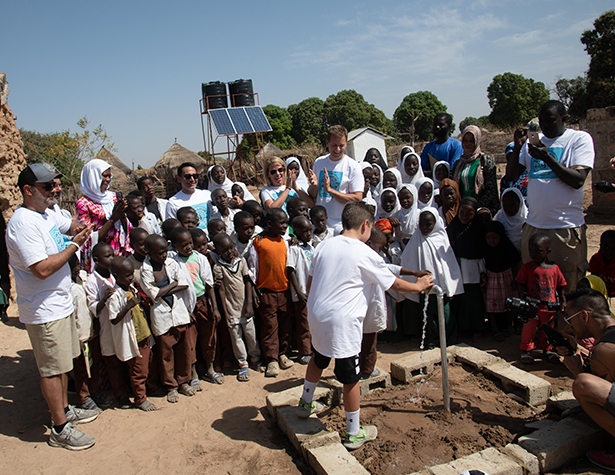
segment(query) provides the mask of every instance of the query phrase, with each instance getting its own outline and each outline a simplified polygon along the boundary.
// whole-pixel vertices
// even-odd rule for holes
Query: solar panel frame
[[[235,135],[248,134],[262,132],[268,132],[273,130],[261,106],[251,106],[249,107],[241,107],[218,109],[210,109],[208,112],[218,135]]]
[[[247,134],[255,132],[251,122],[248,117],[244,107],[233,108],[227,109],[230,118],[238,134]]]
[[[272,131],[272,128],[268,121],[266,116],[264,112],[260,106],[253,106],[251,107],[245,107],[245,111],[251,122],[253,126],[255,132],[267,132]]]
[[[236,135],[237,133],[232,121],[228,113],[228,109],[212,109],[208,111],[210,116],[214,123],[218,135]]]

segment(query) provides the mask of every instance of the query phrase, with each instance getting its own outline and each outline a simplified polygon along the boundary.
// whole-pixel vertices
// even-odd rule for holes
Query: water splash
[[[420,351],[419,356],[420,360],[419,373],[420,379],[416,385],[417,394],[410,399],[412,403],[416,403],[420,401],[421,397],[420,393],[422,387],[426,382],[424,371],[425,364],[424,363],[424,349],[426,336],[427,322],[428,318],[427,311],[429,303],[429,295],[424,293],[425,301],[424,299],[423,316],[423,320],[422,333],[420,345],[419,349]]]

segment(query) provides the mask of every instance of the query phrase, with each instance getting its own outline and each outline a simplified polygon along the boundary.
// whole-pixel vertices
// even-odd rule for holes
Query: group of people
[[[537,302],[537,317],[524,324],[521,337],[522,362],[534,361],[531,352],[537,345],[551,362],[560,359],[536,329],[542,323],[555,321],[552,301],[564,305],[564,292],[574,290],[587,268],[582,185],[593,164],[593,144],[589,134],[564,128],[565,111],[560,103],[550,100],[540,108],[538,118],[542,134],[538,141],[528,140],[528,128],[518,128],[507,154],[506,187],[497,189],[495,162],[481,150],[481,130],[473,125],[462,131],[461,140],[450,138],[451,116],[442,113],[434,118],[434,141],[426,145],[421,155],[408,146],[402,148],[397,165],[390,168],[377,149],[371,149],[361,163],[345,155],[348,131],[340,125],[329,128],[326,144],[329,153],[317,159],[307,174],[298,158],[269,157],[263,168],[265,183],[258,202],[242,183],[233,183],[219,164],[209,169],[206,189],[200,189],[196,165],[184,162],[176,171],[181,190],[167,200],[156,197],[151,177],[140,177],[136,190],[125,196],[109,191],[113,170],[104,160],[92,160],[84,166],[75,220],[58,209],[59,174],[43,164],[29,165],[18,178],[24,201],[7,226],[7,243],[16,279],[20,318],[27,326],[41,377],[41,387],[53,419],[49,444],[76,450],[92,446],[94,440],[73,426],[98,416],[99,371],[103,367],[118,406],[156,410],[146,395],[162,388],[171,404],[200,390],[201,378],[220,385],[235,367],[238,381],[249,381],[252,370],[273,378],[296,361],[308,366],[297,414],[304,418],[323,409],[313,394],[323,370],[335,359],[335,375],[343,385],[347,427],[344,445],[352,450],[377,436],[376,427],[360,425],[359,379],[376,376],[376,334],[385,330],[416,336],[426,324],[426,346],[439,345],[435,296],[422,293],[436,283],[444,293],[447,342],[453,344],[458,330],[479,338],[488,320],[496,341],[515,331],[504,302],[519,289]],[[606,236],[594,266],[612,288],[612,238]],[[67,374],[72,368],[81,407],[67,405]],[[577,332],[575,342],[591,354],[601,340],[588,343]],[[422,322],[426,298],[428,319]],[[527,181],[519,179],[527,169]]]

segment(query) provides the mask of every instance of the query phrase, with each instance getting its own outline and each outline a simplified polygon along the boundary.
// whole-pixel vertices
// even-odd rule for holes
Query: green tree
[[[291,135],[293,124],[289,111],[287,109],[274,105],[270,104],[263,107],[263,110],[273,130],[265,135],[265,140],[269,141],[281,149],[289,149],[295,145],[295,141]]]
[[[487,128],[490,124],[488,116],[482,116],[478,118],[470,116],[464,119],[460,122],[459,127],[460,131],[463,131],[467,126],[471,125],[475,125],[482,128]]]
[[[552,91],[565,106],[572,121],[576,122],[582,117],[586,115],[588,106],[587,85],[587,80],[583,77],[579,76],[572,79],[558,78]]]
[[[615,105],[615,10],[609,10],[595,20],[593,30],[586,30],[581,37],[581,41],[591,58],[587,75],[587,93],[588,107],[605,107]]]
[[[492,110],[489,119],[491,123],[499,127],[514,127],[527,122],[536,116],[537,111],[541,104],[549,100],[549,92],[544,84],[514,73],[508,72],[495,76],[487,89],[489,104]]]
[[[344,90],[329,96],[325,101],[323,106],[324,112],[325,123],[327,127],[338,124],[343,125],[349,131],[368,126],[390,135],[394,132],[391,120],[386,117],[384,113],[373,105],[367,102],[362,95],[353,90]]]
[[[405,96],[400,105],[395,111],[393,116],[393,120],[397,131],[402,138],[412,143],[416,140],[429,140],[433,138],[432,131],[433,118],[439,113],[447,113],[447,108],[434,94],[429,91],[419,91]]]
[[[104,145],[109,151],[115,151],[113,144],[102,124],[90,131],[88,118],[84,117],[77,121],[79,132],[64,131],[50,134],[42,134],[32,131],[20,130],[24,150],[28,163],[47,162],[55,166],[58,171],[64,175],[64,179],[75,189],[79,184],[81,171],[85,162],[95,157]]]
[[[297,144],[314,143],[323,145],[326,139],[327,129],[324,119],[324,103],[320,98],[312,97],[295,104],[289,106],[288,111],[291,117],[292,123],[291,135]]]

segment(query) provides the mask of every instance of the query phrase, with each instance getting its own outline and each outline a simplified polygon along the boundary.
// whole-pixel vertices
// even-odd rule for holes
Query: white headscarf
[[[422,177],[414,183],[417,191],[417,197],[418,207],[420,210],[424,209],[428,207],[432,207],[434,202],[433,182],[430,178]],[[423,203],[418,200],[418,196],[420,188],[424,183],[430,183],[432,186],[432,194],[430,199],[427,203]]]
[[[443,220],[435,208],[429,207],[422,210],[421,214],[429,212],[434,216],[436,222],[433,230],[426,237],[418,230],[413,234],[405,248],[400,261],[403,268],[415,270],[427,270],[431,271],[435,284],[441,287],[445,295],[450,297],[463,293],[464,289],[459,266],[453,250],[450,244]],[[414,293],[405,294],[408,299],[419,302],[419,293]],[[416,276],[401,276],[405,280],[416,283]]]
[[[402,178],[400,171],[395,168],[391,167],[384,171],[384,173],[389,172],[390,172],[395,175],[395,176],[397,180],[397,185],[396,189],[398,189],[401,184],[403,183]],[[383,178],[384,174],[382,174]],[[384,186],[383,183],[382,186]]]
[[[507,236],[519,251],[521,252],[522,230],[523,225],[526,221],[528,214],[528,210],[520,190],[513,187],[503,191],[500,201],[502,203],[505,194],[511,192],[516,194],[519,199],[520,203],[519,209],[514,216],[510,216],[504,212],[503,204],[500,209],[495,215],[494,220],[501,222],[504,226]]]
[[[299,174],[296,181],[298,188],[299,188],[306,193],[308,192],[309,182],[305,173],[298,158],[293,156],[294,157],[288,157],[285,161],[286,166],[287,170],[290,163],[295,162],[299,165]]]
[[[114,198],[115,194],[107,189],[103,193],[100,188],[102,183],[102,174],[107,170],[113,167],[104,160],[98,159],[92,159],[84,165],[81,174],[80,188],[83,195],[96,203],[102,205],[107,219],[109,219],[112,213],[114,205]]]
[[[432,174],[432,178],[434,183],[434,196],[439,194],[439,191],[440,181],[436,179],[436,175],[435,171],[440,165],[444,165],[448,171],[447,179],[448,178],[450,177],[450,164],[446,161],[437,161],[432,168],[433,172]]]
[[[411,184],[415,184],[419,179],[425,177],[421,165],[421,160],[419,155],[414,152],[410,152],[406,153],[398,163],[397,168],[401,174],[403,183]],[[418,165],[417,173],[413,176],[408,175],[405,170],[405,161],[412,156],[416,158]]]
[[[378,202],[377,213],[377,219],[386,218],[390,217],[400,209],[399,202],[395,188],[384,188],[381,193],[380,198],[381,200],[384,192],[388,191],[392,192],[395,198],[395,206],[391,212],[387,212],[383,210],[380,201]]]
[[[415,186],[411,184],[402,184],[398,191],[398,195],[404,189],[409,190],[413,197],[413,205],[408,209],[404,209],[400,204],[400,209],[392,216],[400,220],[400,226],[395,231],[396,240],[400,241],[411,237],[417,229],[419,216],[418,201],[418,194]]]
[[[370,190],[374,199],[374,200],[378,201],[382,188],[383,171],[381,167],[377,164],[373,164],[371,168],[376,168],[379,172],[379,181],[377,185],[375,186],[371,186],[370,184]]]
[[[244,195],[243,202],[252,200],[256,201],[256,200],[250,191],[248,190],[246,185],[242,182],[234,182],[231,187],[231,193],[229,196],[230,199],[232,196],[232,186],[237,185],[242,188]]]
[[[220,165],[214,165],[209,167],[207,172],[208,178],[208,190],[211,192],[222,187],[227,194],[229,198],[232,196],[232,191],[231,191],[233,183],[228,177],[225,169]],[[214,167],[219,166],[224,170],[225,179],[222,184],[219,184],[212,179],[211,173]]]
[[[405,155],[409,153],[415,153],[415,152],[414,148],[408,145],[404,145],[400,150],[399,156],[398,159],[397,167],[399,170],[400,164],[400,163]]]

